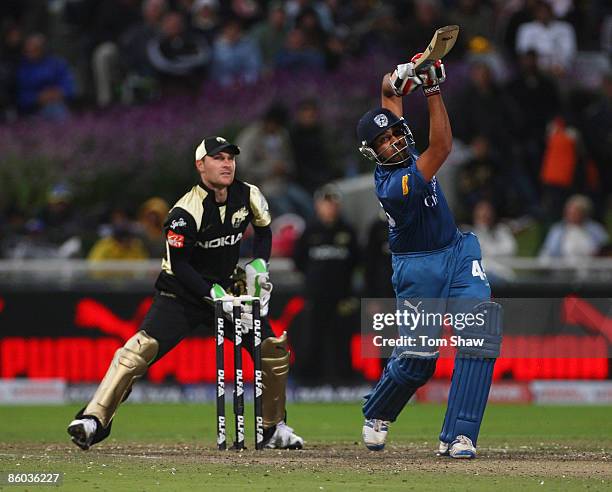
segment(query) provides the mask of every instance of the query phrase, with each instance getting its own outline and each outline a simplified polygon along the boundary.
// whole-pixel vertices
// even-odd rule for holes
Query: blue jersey
[[[375,172],[375,184],[377,196],[388,218],[389,228],[389,245],[392,253],[405,253],[437,250],[450,244],[457,232],[457,227],[441,188],[438,184],[435,175],[428,183],[416,167],[416,162],[413,156],[406,164],[393,166],[378,165]]]

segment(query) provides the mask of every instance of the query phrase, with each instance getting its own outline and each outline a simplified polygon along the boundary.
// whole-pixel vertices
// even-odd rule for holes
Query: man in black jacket
[[[358,303],[351,301],[352,290],[351,285],[352,276],[360,256],[357,238],[354,229],[340,217],[340,193],[335,185],[326,185],[315,192],[315,207],[316,217],[306,228],[297,243],[294,252],[295,265],[305,276],[306,315],[308,320],[303,342],[304,351],[301,355],[302,380],[311,384],[326,383],[342,383],[351,377],[350,355],[350,338],[351,334],[349,316],[356,313]]]

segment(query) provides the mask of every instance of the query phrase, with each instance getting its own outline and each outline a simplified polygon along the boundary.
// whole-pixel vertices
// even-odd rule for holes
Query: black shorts
[[[156,339],[159,344],[159,350],[155,360],[156,362],[186,337],[195,334],[214,337],[214,306],[203,302],[201,306],[196,306],[190,303],[183,302],[175,298],[166,296],[158,292],[155,296],[153,302],[140,327],[150,336]],[[262,318],[262,340],[274,336],[267,318]],[[225,326],[225,333],[227,339],[234,340],[234,324],[226,319]],[[251,354],[253,345],[252,331],[243,337],[243,345]]]

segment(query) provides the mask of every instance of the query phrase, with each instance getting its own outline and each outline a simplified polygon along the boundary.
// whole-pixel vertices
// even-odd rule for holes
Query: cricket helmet
[[[359,151],[367,158],[372,161],[382,165],[395,165],[402,164],[412,158],[414,143],[414,139],[411,131],[403,117],[399,117],[389,110],[385,108],[376,108],[365,113],[360,119],[357,126],[357,135],[360,142]],[[402,135],[400,139],[401,144],[396,143],[391,144],[395,151],[392,155],[386,158],[381,158],[381,152],[377,153],[373,147],[373,144],[376,138],[390,128],[396,127],[401,131]],[[397,156],[406,150],[406,157],[396,161],[392,160]]]

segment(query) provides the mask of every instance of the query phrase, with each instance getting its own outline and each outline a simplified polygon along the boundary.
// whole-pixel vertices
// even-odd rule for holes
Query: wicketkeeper
[[[76,416],[67,429],[73,442],[84,450],[108,437],[117,407],[127,398],[136,379],[143,376],[150,365],[159,360],[199,325],[204,325],[212,337],[214,333],[214,299],[228,295],[248,294],[260,298],[262,322],[262,348],[264,441],[267,448],[297,449],[303,448],[303,441],[286,423],[285,394],[289,368],[289,354],[286,334],[275,337],[266,318],[272,289],[267,266],[271,250],[271,219],[266,200],[257,187],[235,179],[236,156],[240,148],[221,137],[206,137],[195,150],[195,166],[200,177],[200,181],[172,207],[165,222],[166,254],[162,261],[162,270],[156,282],[156,292],[153,303],[138,332],[117,350],[106,374],[91,400]],[[232,275],[239,259],[240,241],[249,223],[254,229],[253,260],[245,266],[245,277],[240,282]],[[242,317],[245,346],[252,353],[252,317],[245,308]],[[224,304],[225,316],[232,325],[231,301]],[[234,331],[231,325],[225,332],[231,340]]]

